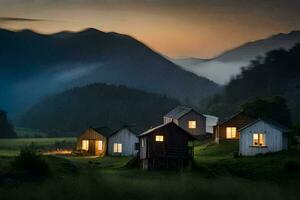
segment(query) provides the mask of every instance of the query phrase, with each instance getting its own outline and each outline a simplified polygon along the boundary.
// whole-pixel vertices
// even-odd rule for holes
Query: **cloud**
[[[16,22],[48,22],[53,20],[43,19],[27,18],[11,17],[0,17],[0,23]]]

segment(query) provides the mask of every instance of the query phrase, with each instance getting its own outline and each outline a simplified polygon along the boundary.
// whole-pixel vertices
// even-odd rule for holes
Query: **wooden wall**
[[[237,140],[240,138],[240,134],[238,131],[241,128],[254,121],[254,119],[253,118],[246,115],[242,113],[240,113],[228,121],[219,125],[215,128],[215,132],[217,132],[214,134],[216,138],[216,140]],[[227,139],[226,136],[226,127],[236,127],[237,131],[237,136],[235,139]]]
[[[173,119],[168,117],[164,117],[164,123],[168,123],[173,121],[176,124],[187,131],[196,136],[205,135],[206,133],[206,117],[195,112],[196,111],[191,111],[177,120],[178,119]],[[196,127],[197,128],[193,129],[188,128],[188,121],[196,121]]]
[[[168,125],[156,130],[155,130],[147,135],[140,137],[140,148],[141,146],[141,140],[144,139],[146,140],[146,145],[140,149],[139,159],[141,160],[141,164],[150,168],[162,168],[167,166],[169,161],[173,161],[175,160],[183,163],[188,160],[191,159],[188,144],[190,136],[182,130],[172,125],[170,126]],[[160,135],[164,136],[164,142],[159,142],[155,141],[155,136]]]
[[[137,150],[135,150],[135,144],[138,143],[138,139],[137,136],[128,129],[126,128],[119,130],[118,132],[109,137],[108,142],[108,154],[111,155],[117,155],[128,156],[135,155],[137,154]],[[114,153],[114,143],[118,143],[122,144],[122,152],[121,154],[117,153]]]
[[[77,150],[81,150],[82,148],[82,140],[89,140],[89,151],[88,151],[91,155],[104,156],[106,153],[107,145],[107,141],[106,137],[105,137],[94,130],[95,129],[89,128],[80,135],[77,140]],[[102,150],[98,150],[98,148],[95,141],[96,141],[98,140],[102,141]]]
[[[279,130],[268,124],[262,121],[258,121],[258,122],[242,130],[241,132],[239,144],[239,152],[241,155],[248,156],[267,153],[270,152],[275,152],[280,151],[287,148],[287,147],[284,143],[284,137],[283,133]],[[253,147],[253,134],[256,133],[264,133],[265,135],[265,139],[266,147]]]

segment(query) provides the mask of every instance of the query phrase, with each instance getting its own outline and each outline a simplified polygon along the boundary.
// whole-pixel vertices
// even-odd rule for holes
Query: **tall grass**
[[[249,181],[241,179],[233,178],[206,179],[187,173],[161,173],[134,171],[103,171],[92,171],[76,176],[56,179],[39,184],[26,184],[21,187],[5,188],[0,188],[1,200],[12,199],[20,199],[24,200],[31,199],[49,200],[56,199],[54,200],[101,199],[119,200],[154,199],[170,199],[175,200],[180,199],[242,199],[246,200],[255,199],[259,200],[270,199],[274,200],[289,199],[299,199],[299,185],[288,185],[282,186],[277,184],[258,181]]]

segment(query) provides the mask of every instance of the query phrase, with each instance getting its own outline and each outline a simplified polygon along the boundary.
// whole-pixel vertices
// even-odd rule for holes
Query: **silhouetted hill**
[[[224,94],[215,97],[210,104],[208,108],[210,112],[223,116],[231,113],[240,109],[240,105],[250,100],[254,100],[256,98],[261,97],[265,98],[279,95],[285,98],[289,107],[293,119],[298,120],[300,116],[300,58],[300,44],[299,44],[289,50],[275,50],[268,52],[264,58],[258,59],[252,62],[247,68],[243,69],[241,74],[232,79],[224,88]]]
[[[34,106],[22,115],[20,122],[23,127],[35,128],[40,129],[53,135],[69,132],[75,134],[84,129],[90,126],[109,126],[110,128],[114,128],[129,124],[135,124],[138,129],[143,129],[148,128],[153,125],[161,123],[163,115],[178,105],[178,101],[164,97],[160,95],[149,93],[134,89],[130,89],[124,86],[115,86],[103,84],[94,84],[86,86],[72,89],[54,96],[49,97]]]
[[[228,83],[231,77],[240,73],[241,71],[241,67],[249,65],[250,61],[256,59],[256,57],[265,55],[265,53],[274,49],[283,48],[287,50],[294,46],[296,43],[300,43],[300,31],[293,31],[286,34],[281,33],[267,38],[247,43],[233,49],[227,51],[223,53],[215,58],[207,60],[200,59],[196,58],[176,59],[172,59],[173,62],[179,65],[184,69],[192,72],[200,76],[202,76],[221,84],[225,84]]]
[[[78,32],[63,32],[47,35],[39,34],[29,30],[25,30],[17,32],[9,31],[0,29],[0,93],[1,105],[7,110],[12,110],[16,112],[23,110],[46,95],[53,94],[73,87],[86,85],[93,83],[106,83],[118,85],[124,85],[134,88],[166,95],[195,105],[199,104],[200,100],[209,95],[215,94],[219,90],[219,86],[208,79],[199,77],[192,73],[186,71],[169,61],[140,42],[129,36],[116,33],[107,33],[99,31],[95,29],[88,29]]]

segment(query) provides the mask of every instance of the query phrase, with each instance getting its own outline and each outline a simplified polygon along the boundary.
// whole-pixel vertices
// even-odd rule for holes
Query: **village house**
[[[179,106],[172,110],[163,117],[164,124],[168,123],[173,122],[188,132],[197,137],[202,137],[206,135],[206,117],[193,109],[189,107],[185,106]]]
[[[288,140],[287,135],[288,129],[285,127],[273,121],[264,119],[258,119],[239,129],[240,134],[239,147],[239,154],[245,156],[251,156],[259,154],[264,154],[270,152],[275,152],[285,150],[287,150],[288,146]]]
[[[255,120],[257,120],[256,119],[248,115],[243,112],[240,112],[236,114],[221,122],[215,126],[214,133],[215,141],[218,143],[222,141],[235,141],[239,140],[240,136],[240,134],[239,129],[247,125]]]
[[[137,150],[136,146],[138,142],[137,134],[135,130],[134,131],[131,127],[125,126],[116,131],[111,135],[109,136],[108,143],[108,154],[110,155],[129,156],[133,156],[137,154]]]
[[[180,127],[173,122],[169,122],[153,128],[139,135],[139,153],[138,157],[141,169],[167,169],[180,168],[188,165],[193,158],[193,142],[196,138],[191,134]]]
[[[89,128],[80,134],[77,140],[77,145],[76,150],[78,151],[82,151],[87,152],[88,155],[99,156],[103,156],[106,154],[107,146],[107,139],[112,133],[112,131],[107,127],[103,127],[99,128]]]

